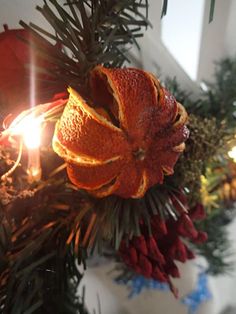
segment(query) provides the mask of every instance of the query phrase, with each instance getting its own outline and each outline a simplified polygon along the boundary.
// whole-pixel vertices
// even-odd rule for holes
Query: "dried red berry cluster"
[[[197,231],[192,221],[203,219],[205,216],[204,208],[201,204],[197,204],[189,213],[183,212],[177,221],[176,221],[171,218],[165,221],[161,220],[160,216],[156,215],[152,217],[151,222],[152,235],[150,235],[147,228],[143,222],[140,222],[140,227],[142,235],[134,237],[130,240],[123,239],[119,250],[121,257],[126,265],[131,268],[136,272],[148,278],[156,279],[161,282],[168,282],[174,294],[177,296],[177,290],[171,285],[170,276],[174,278],[181,277],[177,266],[174,261],[186,262],[188,259],[192,259],[195,257],[193,252],[186,245],[181,238],[186,238],[191,240],[196,243],[201,243],[207,240],[207,234],[201,231]]]

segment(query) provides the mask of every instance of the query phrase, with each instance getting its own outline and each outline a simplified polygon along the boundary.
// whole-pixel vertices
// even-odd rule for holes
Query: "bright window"
[[[169,51],[186,72],[193,80],[196,80],[197,76],[202,31],[205,0],[169,0],[167,14],[162,21],[162,41]]]

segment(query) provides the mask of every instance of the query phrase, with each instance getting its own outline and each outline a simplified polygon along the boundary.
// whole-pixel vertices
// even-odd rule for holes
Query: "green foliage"
[[[225,123],[229,132],[236,128],[236,59],[236,55],[235,57],[222,59],[216,63],[215,71],[213,80],[210,82],[205,82],[208,90],[202,93],[198,100],[193,100],[190,93],[183,90],[180,86],[176,79],[167,78],[165,82],[166,87],[172,92],[176,99],[184,105],[188,112],[201,117],[210,119],[213,118],[220,124]]]
[[[182,89],[176,79],[167,78],[164,85],[170,90],[178,101],[184,105],[190,115],[188,127],[190,130],[190,136],[186,143],[186,149],[176,165],[175,175],[171,178],[177,186],[181,184],[189,189],[192,200],[195,201],[200,198],[200,186],[201,188],[200,176],[205,174],[205,170],[216,158],[224,163],[227,151],[227,144],[234,136],[236,123],[234,115],[235,109],[234,102],[236,98],[236,58],[226,59],[219,62],[216,67],[215,76],[213,82],[208,84],[209,90],[202,94],[200,98],[196,100],[192,100],[191,94]]]
[[[209,23],[213,21],[215,6],[215,0],[211,0],[210,6],[209,17]]]
[[[208,273],[212,275],[216,275],[229,274],[233,269],[233,263],[234,257],[232,258],[233,254],[230,241],[229,241],[227,232],[226,227],[232,218],[232,214],[233,210],[226,210],[225,208],[221,208],[216,214],[210,216],[206,219],[198,224],[198,225],[202,230],[206,230],[208,234],[208,239],[205,243],[201,244],[196,247],[197,250],[200,255],[205,257],[208,262]]]
[[[19,167],[11,179],[1,182],[0,194],[7,196],[1,198],[0,203],[0,262],[0,303],[1,313],[13,314],[22,313],[58,313],[89,314],[84,304],[84,299],[77,295],[77,288],[82,278],[82,274],[78,271],[77,264],[85,261],[86,254],[85,249],[80,247],[71,234],[74,229],[75,222],[81,214],[80,208],[84,197],[66,185],[67,181],[63,175],[50,178],[38,184],[30,185],[26,181],[25,163],[23,159],[23,167]],[[1,156],[1,171],[5,172],[11,162],[9,158],[9,153],[3,152]],[[54,154],[47,154],[47,159],[41,158],[46,161],[43,165],[45,171],[55,164]]]
[[[42,181],[33,185],[27,184],[24,160],[23,167],[19,167],[12,178],[0,183],[1,202],[0,211],[0,307],[3,314],[58,313],[88,314],[83,297],[75,295],[83,274],[78,271],[77,264],[85,264],[87,256],[95,250],[101,251],[104,240],[117,249],[124,234],[128,235],[139,234],[138,222],[142,219],[149,228],[151,215],[159,214],[163,219],[169,216],[178,216],[168,194],[170,187],[154,187],[140,200],[123,200],[113,196],[100,200],[96,200],[68,183],[64,172],[55,171],[55,164],[59,166],[60,162],[48,149],[42,159],[44,176]],[[53,41],[56,46],[48,42],[52,50],[50,55],[44,45],[35,42],[34,47],[37,53],[46,61],[53,65],[53,71],[45,68],[38,69],[53,78],[52,89],[57,85],[69,85],[86,94],[88,72],[98,64],[114,67],[123,65],[127,58],[125,54],[130,45],[137,44],[137,39],[142,36],[142,28],[147,28],[147,0],[87,0],[79,1],[67,0],[66,5],[61,5],[55,0],[47,0],[38,10],[54,29],[56,34],[48,32],[32,23],[28,26],[22,21],[21,25],[30,30],[35,36]],[[219,132],[211,118],[201,122],[192,116],[190,126],[192,133],[185,158],[179,165],[181,169],[173,179],[182,180],[181,176],[185,171],[184,185],[190,185],[191,172],[198,176],[205,166],[200,164],[203,151],[198,149],[203,145],[209,156],[219,144],[223,133]],[[12,162],[8,152],[1,152],[0,170],[3,174]],[[195,109],[205,118],[215,108],[212,104],[207,108],[202,102]],[[207,257],[211,255],[210,247],[201,247],[201,252]],[[188,100],[190,109],[192,103],[188,95],[182,91],[181,97]],[[214,102],[223,95],[212,88],[215,94]],[[225,84],[219,79],[223,92],[228,92]],[[167,1],[164,1],[163,14],[167,12]],[[209,137],[213,131],[218,134],[214,139]],[[198,140],[200,145],[197,150],[193,148]],[[224,112],[215,118],[220,121]],[[219,259],[218,265],[224,267],[223,262]],[[214,1],[212,1],[211,16],[214,8]],[[229,96],[227,104],[233,100]],[[174,87],[179,90],[176,82]],[[207,224],[202,227],[208,228]]]
[[[85,266],[87,255],[100,246],[104,238],[110,240],[115,233],[114,247],[118,247],[120,238],[124,232],[123,225],[119,223],[113,223],[114,219],[121,219],[121,223],[128,217],[117,217],[124,205],[116,199],[107,199],[103,202],[95,200],[77,189],[67,182],[65,172],[60,172],[60,162],[55,155],[50,153],[50,148],[44,147],[41,158],[43,170],[43,180],[33,185],[28,184],[25,171],[26,161],[22,161],[22,167],[18,167],[12,178],[1,183],[0,187],[1,203],[0,214],[2,219],[0,224],[1,258],[0,285],[0,305],[1,313],[13,314],[48,313],[88,314],[84,301],[84,296],[77,296],[77,289],[82,277],[76,266],[81,263]],[[21,25],[32,32],[36,38],[41,39],[35,41],[32,47],[35,51],[50,66],[35,69],[51,78],[48,83],[52,90],[58,91],[58,86],[65,88],[69,85],[80,91],[86,93],[88,73],[96,64],[103,64],[109,67],[121,66],[127,59],[125,53],[133,43],[138,47],[137,39],[142,36],[142,29],[148,26],[147,14],[148,0],[141,1],[137,0],[101,0],[77,1],[67,0],[64,6],[56,0],[44,1],[43,7],[36,7],[56,32],[50,33],[32,23],[28,25],[21,21]],[[16,159],[14,150],[10,152],[2,151],[0,165],[1,175],[12,163],[11,158]],[[105,211],[113,200],[117,204],[107,216]],[[99,227],[104,223],[104,229]],[[112,219],[110,225],[108,219]],[[91,250],[87,250],[90,245]]]
[[[167,13],[168,4],[168,0],[163,0],[163,4],[162,9],[161,17],[164,17]]]
[[[156,215],[160,216],[164,221],[170,217],[177,219],[180,215],[173,204],[170,196],[174,194],[175,190],[170,187],[156,185],[149,189],[143,198],[137,199],[123,199],[114,195],[101,199],[93,199],[94,204],[93,207],[96,212],[99,213],[96,218],[95,228],[93,229],[97,231],[96,237],[97,239],[97,245],[101,247],[98,240],[105,239],[109,242],[111,248],[118,251],[120,244],[120,242],[126,235],[128,239],[134,236],[141,236],[140,225],[140,221],[143,220],[148,229],[150,234],[152,233],[151,226],[151,218]],[[102,224],[103,228],[99,228]],[[92,238],[96,236],[91,235]],[[184,209],[184,205],[182,205]]]
[[[176,99],[184,105],[190,114],[189,122],[190,136],[186,144],[186,149],[176,165],[174,176],[169,180],[176,186],[182,185],[187,188],[189,192],[188,196],[190,205],[202,201],[201,188],[202,184],[200,179],[201,175],[207,175],[207,180],[211,182],[208,193],[212,200],[216,199],[218,207],[211,211],[207,211],[208,215],[207,219],[199,224],[200,229],[208,233],[209,238],[207,242],[196,246],[197,251],[207,259],[209,266],[209,273],[216,275],[230,271],[232,267],[232,261],[227,260],[231,253],[229,240],[227,236],[226,226],[229,221],[226,217],[229,211],[228,206],[220,197],[220,189],[221,189],[228,171],[227,160],[228,143],[230,139],[234,138],[236,122],[234,116],[235,108],[234,104],[236,97],[236,57],[231,59],[227,58],[217,63],[214,79],[212,83],[208,83],[208,91],[203,93],[199,99],[193,101],[190,93],[183,90],[175,78],[173,79],[168,78],[165,82],[166,87],[174,94]],[[208,176],[205,170],[210,170],[211,176]],[[233,208],[232,202],[230,207]]]
[[[168,77],[164,80],[163,85],[171,92],[169,93],[173,94],[178,101],[179,102],[184,105],[184,106],[187,110],[188,108],[193,106],[193,102],[191,99],[191,93],[190,93],[186,91],[181,88],[179,83],[176,78],[177,77],[170,78],[172,77]]]
[[[152,215],[158,215],[165,219],[170,216],[175,218],[179,215],[172,203],[165,187],[156,186],[149,190],[143,199],[125,200],[115,196],[111,196],[101,199],[96,199],[72,186],[67,180],[65,173],[58,170],[65,168],[60,166],[55,170],[55,163],[59,162],[48,148],[41,157],[44,176],[44,180],[32,185],[28,185],[25,170],[26,160],[22,159],[22,167],[19,167],[10,179],[1,183],[0,188],[0,194],[10,193],[10,197],[1,198],[0,249],[1,258],[0,287],[0,307],[3,313],[60,313],[87,314],[84,298],[75,294],[83,275],[78,271],[77,265],[83,263],[85,268],[86,256],[96,250],[102,255],[104,242],[115,250],[119,249],[121,239],[125,236],[140,235],[139,222],[143,220],[151,233],[150,220]],[[3,152],[1,162],[1,169],[4,173],[8,167],[10,154]]]
[[[219,126],[215,118],[204,118],[193,115],[189,115],[189,123],[188,127],[190,131],[190,136],[186,143],[186,148],[184,152],[177,163],[175,173],[171,180],[174,180],[175,185],[185,188],[187,187],[190,192],[189,195],[189,202],[193,205],[201,199],[200,192],[201,186],[200,176],[205,174],[206,169],[212,159],[215,156],[220,153],[228,138],[228,133],[225,124]]]
[[[53,66],[53,71],[49,71],[49,75],[54,78],[53,84],[60,84],[64,82],[65,86],[70,86],[82,92],[86,86],[89,71],[98,64],[102,64],[108,67],[121,67],[127,59],[126,52],[133,43],[138,47],[137,39],[143,36],[142,29],[148,27],[147,12],[148,4],[147,0],[123,0],[119,1],[115,0],[97,0],[79,1],[67,0],[64,6],[59,4],[57,0],[44,1],[44,7],[37,6],[37,10],[42,14],[56,32],[56,34],[51,33],[32,23],[28,26],[22,21],[19,23],[38,37],[42,35],[58,44],[55,48],[48,42],[53,47],[49,56],[44,44],[35,44],[36,52]],[[47,69],[42,68],[41,71],[47,72]],[[62,49],[57,49],[59,45]]]
[[[213,116],[219,121],[227,120],[227,128],[235,128],[236,124],[235,114],[236,110],[236,57],[232,58],[227,58],[220,61],[216,65],[214,78],[216,79],[212,83],[207,83],[208,91],[204,95],[202,101],[198,103],[197,110],[197,114],[208,117]]]

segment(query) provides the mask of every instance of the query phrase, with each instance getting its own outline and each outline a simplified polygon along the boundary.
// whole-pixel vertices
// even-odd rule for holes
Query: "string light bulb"
[[[36,118],[28,116],[26,120],[25,118],[24,125],[24,126],[22,129],[22,134],[25,146],[29,149],[35,149],[40,147],[41,141],[41,122],[39,118]]]
[[[233,160],[236,164],[236,146],[235,146],[228,152],[228,156],[232,159],[233,159]]]
[[[28,163],[27,168],[28,180],[30,183],[41,180],[41,177],[40,152],[41,136],[41,132],[43,119],[43,115],[35,117],[33,113],[27,114],[23,113],[14,120],[9,127],[9,129],[11,136],[20,136],[24,143],[28,151]]]

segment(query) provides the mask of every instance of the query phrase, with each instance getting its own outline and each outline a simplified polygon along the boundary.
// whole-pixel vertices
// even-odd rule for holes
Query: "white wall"
[[[205,0],[187,0],[189,1],[181,0],[176,1],[174,0],[169,0],[168,5],[168,12],[162,21],[162,32],[161,36],[163,44],[164,44],[176,60],[192,80],[196,80],[197,76],[198,67],[200,51],[200,46],[203,22]]]
[[[199,87],[195,83],[186,72],[180,64],[174,57],[172,52],[164,45],[161,36],[162,26],[162,22],[160,18],[162,4],[162,0],[149,0],[150,8],[149,13],[149,18],[154,28],[150,28],[145,32],[144,37],[139,40],[141,49],[138,53],[134,48],[132,51],[134,62],[137,66],[140,66],[149,71],[152,72],[163,79],[167,76],[176,77],[182,87],[187,90],[190,90],[193,94],[198,95],[200,91]],[[173,23],[173,32],[176,27]],[[181,45],[181,39],[178,44]],[[175,0],[172,0],[172,5]],[[179,32],[179,37],[182,34]]]
[[[229,12],[228,21],[226,29],[226,39],[225,37],[226,51],[227,55],[236,55],[236,1],[234,0],[229,0],[230,4],[230,8]]]
[[[214,19],[210,24],[208,23],[210,6],[210,0],[204,0],[204,13],[203,17],[199,13],[201,8],[199,1],[197,6],[190,6],[197,0],[192,0],[183,6],[181,6],[182,0],[169,0],[169,10],[163,20],[163,36],[161,36],[162,26],[160,19],[161,0],[150,0],[150,20],[154,27],[154,30],[149,29],[141,41],[141,53],[134,53],[137,59],[137,64],[141,65],[146,69],[163,75],[176,76],[184,89],[191,90],[195,95],[199,95],[199,85],[202,80],[211,80],[214,72],[215,61],[222,59],[224,57],[236,55],[236,0],[215,0],[215,6]],[[197,10],[195,18],[191,16],[195,13],[194,9]],[[172,10],[176,11],[177,17]],[[156,70],[159,65],[160,71]],[[203,24],[201,28],[199,22]],[[164,35],[164,41],[161,39]],[[167,24],[164,19],[168,20]]]
[[[19,28],[19,20],[23,20],[26,22],[33,21],[42,25],[46,24],[44,19],[39,12],[35,10],[36,5],[42,4],[44,2],[41,0],[0,0],[0,27],[2,27],[2,25],[6,23],[8,24],[9,28]]]
[[[211,80],[214,72],[214,62],[219,60],[227,55],[226,43],[225,39],[228,31],[229,34],[235,34],[235,29],[227,29],[228,17],[231,10],[231,1],[216,0],[214,16],[213,20],[209,25],[208,21],[210,2],[210,0],[207,0],[206,3],[205,13],[201,45],[198,73],[197,79],[199,83],[202,79]],[[236,19],[236,10],[232,14],[234,15],[234,19]]]

